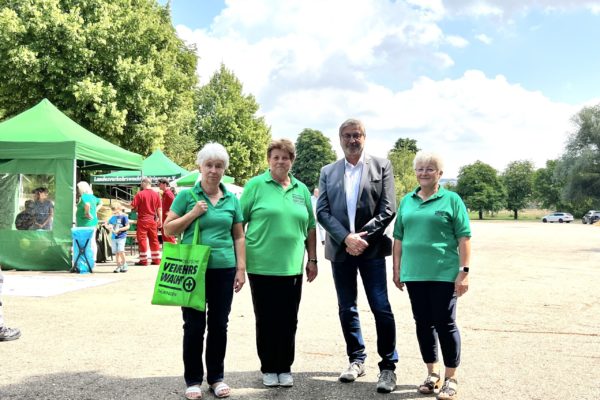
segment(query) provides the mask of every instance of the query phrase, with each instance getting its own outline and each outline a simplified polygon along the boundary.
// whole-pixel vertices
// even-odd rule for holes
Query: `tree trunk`
[[[479,220],[483,220],[483,210],[480,209],[478,212],[479,216]]]
[[[514,209],[516,210],[513,210],[514,216],[514,220],[517,220],[518,218],[518,210]]]

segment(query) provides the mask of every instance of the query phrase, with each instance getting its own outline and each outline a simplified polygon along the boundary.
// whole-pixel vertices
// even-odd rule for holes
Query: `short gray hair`
[[[79,181],[81,182],[78,182],[76,186],[77,186],[78,192],[80,195],[85,194],[93,194],[91,187],[88,182],[84,181]]]
[[[351,126],[357,126],[364,136],[366,136],[366,130],[363,123],[360,120],[351,118],[345,121],[340,125],[339,130],[339,134],[341,137],[342,132],[346,127]]]
[[[202,166],[205,161],[210,160],[219,160],[224,162],[225,169],[227,169],[229,164],[229,156],[227,151],[224,146],[218,143],[214,142],[209,142],[198,152],[196,162],[197,166]]]
[[[418,164],[433,164],[438,171],[443,171],[444,167],[444,163],[442,157],[435,153],[431,152],[419,151],[415,156],[413,163],[413,168],[417,169],[416,168]]]

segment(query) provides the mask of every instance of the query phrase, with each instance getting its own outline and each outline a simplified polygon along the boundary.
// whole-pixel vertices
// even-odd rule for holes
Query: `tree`
[[[559,210],[565,208],[566,203],[562,198],[562,194],[565,184],[563,181],[559,180],[559,175],[555,173],[559,160],[546,160],[546,168],[540,168],[535,171],[533,179],[533,198],[540,203],[541,207],[549,209],[554,209]]]
[[[393,148],[389,152],[387,157],[392,164],[395,181],[396,199],[398,203],[403,196],[414,189],[418,183],[414,172],[413,161],[416,154],[419,150],[417,147],[417,142],[415,139],[405,138],[399,138],[395,143]]]
[[[171,22],[168,6],[162,6],[153,0],[60,0],[26,1],[0,0],[0,101],[1,118],[10,117],[47,98],[74,120],[105,139],[133,151],[146,155],[163,146],[168,135],[176,138],[187,130],[195,118],[193,105],[197,60],[194,50],[188,47],[177,36]]]
[[[242,93],[243,86],[234,74],[222,64],[220,68],[211,78],[209,82],[198,90],[199,105],[197,113],[196,137],[200,147],[209,142],[218,142],[226,148],[230,157],[229,174],[233,176],[238,184],[243,184],[251,177],[266,168],[266,150],[271,139],[270,128],[264,123],[264,118],[255,116],[259,106],[254,97]]]
[[[507,209],[513,211],[513,216],[515,220],[518,219],[518,211],[524,209],[531,199],[533,188],[534,165],[531,161],[524,160],[522,161],[514,161],[508,164],[502,176],[507,193]]]
[[[573,117],[573,121],[577,128],[570,136],[567,143],[565,152],[561,158],[555,173],[565,184],[563,196],[571,202],[600,204],[600,104],[592,107],[584,107],[578,114]]]
[[[506,204],[506,190],[495,169],[489,165],[477,160],[475,163],[460,168],[457,182],[456,191],[461,197],[468,209],[478,211],[479,220],[483,219],[483,211],[496,212],[504,208]]]
[[[329,138],[319,131],[311,129],[304,129],[299,135],[296,142],[296,158],[293,165],[293,172],[296,178],[303,182],[311,190],[318,186],[320,173],[322,167],[336,160],[336,154],[333,149]]]

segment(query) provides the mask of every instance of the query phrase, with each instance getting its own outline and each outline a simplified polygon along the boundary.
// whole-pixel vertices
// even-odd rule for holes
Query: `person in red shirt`
[[[158,180],[159,187],[162,192],[162,228],[162,237],[163,243],[167,242],[172,243],[176,243],[176,239],[175,236],[166,235],[164,231],[164,221],[166,218],[174,199],[174,193],[170,190],[169,182],[166,178],[162,178]]]
[[[151,188],[152,185],[150,179],[144,177],[141,182],[141,189],[135,196],[131,204],[132,209],[136,210],[138,215],[136,236],[139,247],[139,260],[135,265],[148,265],[150,260],[152,264],[159,265],[161,260],[160,248],[160,244],[158,240],[158,229],[162,227],[162,209],[161,200],[159,194]],[[148,241],[150,248],[148,250]]]

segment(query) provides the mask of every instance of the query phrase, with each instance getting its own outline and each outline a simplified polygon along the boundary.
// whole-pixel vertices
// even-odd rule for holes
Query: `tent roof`
[[[173,182],[178,186],[194,186],[196,182],[200,180],[202,176],[198,170],[193,170],[188,173],[180,178],[177,179]],[[221,182],[226,183],[234,183],[234,178],[230,176],[224,175],[222,178]]]
[[[170,159],[160,150],[155,150],[151,155],[142,162],[142,173],[144,177],[154,178],[167,177],[174,179],[179,177],[188,173],[188,171],[178,165]],[[92,184],[98,184],[110,185],[117,184],[139,184],[141,181],[141,175],[139,170],[137,171],[115,171],[108,174],[98,175],[92,176]]]
[[[99,137],[79,125],[64,114],[48,100],[44,99],[35,106],[5,121],[0,124],[0,159],[46,159],[67,158],[79,160],[82,168],[93,169],[119,168],[128,169],[140,169],[142,162],[142,156],[126,150]]]

